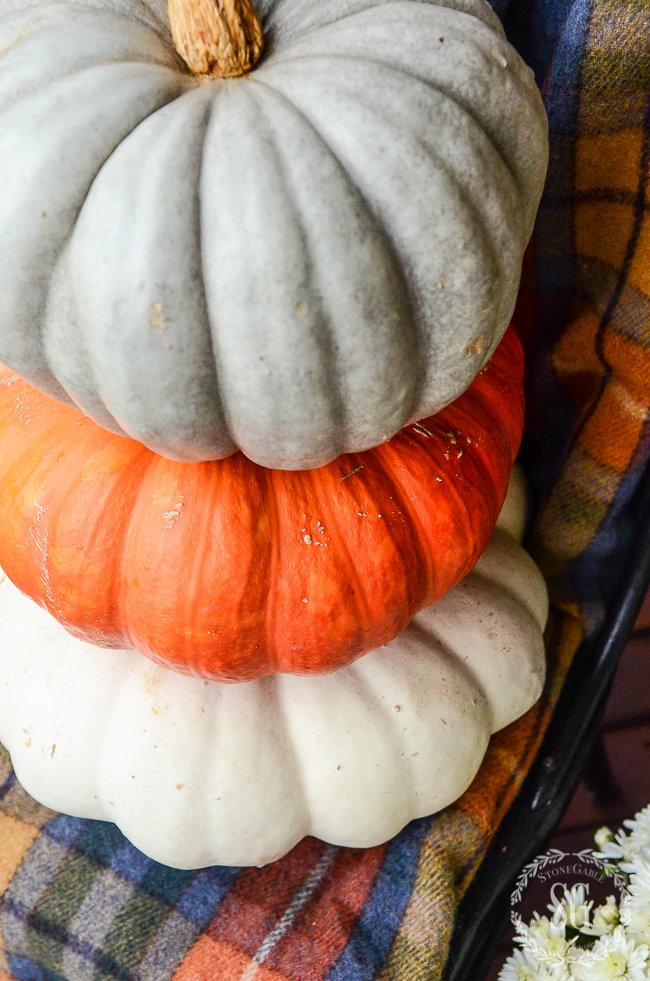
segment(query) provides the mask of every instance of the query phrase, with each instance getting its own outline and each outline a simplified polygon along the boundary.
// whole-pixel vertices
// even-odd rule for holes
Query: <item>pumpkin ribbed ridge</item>
[[[166,460],[135,441],[111,434],[77,412],[38,393],[5,369],[0,376],[0,565],[20,589],[41,604],[75,635],[106,646],[132,647],[179,670],[225,681],[241,681],[276,672],[311,674],[332,671],[399,635],[417,611],[446,593],[471,567],[484,549],[503,502],[523,426],[523,359],[519,342],[512,328],[467,392],[438,415],[400,431],[392,440],[363,454],[345,454],[327,466],[310,471],[273,471],[257,466],[240,453],[219,461],[189,464]]]
[[[409,821],[450,804],[469,785],[481,761],[491,733],[512,722],[539,698],[544,678],[543,630],[548,609],[544,581],[529,556],[504,532],[496,531],[473,572],[437,603],[423,610],[396,640],[336,673],[309,678],[275,675],[237,686],[184,677],[152,664],[135,651],[101,651],[68,636],[54,620],[0,578],[0,614],[4,628],[0,645],[0,739],[10,752],[19,779],[31,795],[49,807],[84,817],[115,822],[137,847],[161,863],[187,868],[223,864],[260,864],[277,859],[305,835],[313,834],[336,844],[365,848],[387,840]]]
[[[13,1],[0,22],[0,208],[0,359],[42,391],[77,407],[110,431],[131,436],[170,459],[193,461],[224,458],[239,449],[261,465],[288,470],[315,468],[342,454],[378,446],[409,422],[431,416],[462,393],[496,348],[512,313],[525,248],[542,188],[547,154],[545,114],[532,75],[506,41],[487,4],[462,0],[440,3],[409,0],[280,0],[260,3],[267,51],[249,76],[201,84],[188,74],[171,44],[166,17],[158,0],[88,0],[84,3]]]

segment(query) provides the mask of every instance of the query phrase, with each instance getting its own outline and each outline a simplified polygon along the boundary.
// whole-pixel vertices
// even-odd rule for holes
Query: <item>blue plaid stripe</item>
[[[171,869],[144,857],[112,824],[82,820],[61,815],[53,819],[44,829],[16,873],[4,897],[0,919],[9,967],[17,979],[62,978],[77,981],[99,981],[106,978],[125,981],[140,976],[150,981],[167,981],[190,946],[208,923],[238,877],[240,869],[224,868],[190,871]],[[33,965],[48,964],[47,972]]]
[[[371,981],[384,963],[397,929],[402,921],[407,904],[411,896],[422,840],[431,828],[431,819],[423,819],[413,822],[389,843],[385,857],[371,893],[339,959],[327,976],[326,981]]]

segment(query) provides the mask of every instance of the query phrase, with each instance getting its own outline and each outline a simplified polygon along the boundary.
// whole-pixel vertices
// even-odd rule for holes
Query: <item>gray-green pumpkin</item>
[[[431,415],[462,392],[492,353],[508,324],[515,301],[523,255],[540,197],[547,160],[546,119],[531,72],[504,38],[497,18],[484,0],[258,0],[267,46],[256,68],[244,78],[208,81],[192,76],[174,49],[163,0],[80,0],[76,3],[5,0],[0,28],[0,359],[43,391],[77,406],[107,429],[134,437],[165,456],[185,461],[221,458],[238,450],[265,466],[292,469],[320,466],[341,453],[377,446],[408,422]]]

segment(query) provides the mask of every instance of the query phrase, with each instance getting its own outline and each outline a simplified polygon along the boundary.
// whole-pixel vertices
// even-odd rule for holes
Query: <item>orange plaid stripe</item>
[[[577,292],[571,318],[552,352],[556,375],[576,408],[577,420],[565,460],[536,523],[535,552],[552,585],[553,599],[566,606],[574,591],[568,572],[572,561],[582,555],[607,517],[622,477],[628,472],[646,435],[650,392],[650,110],[649,4],[639,0],[626,4],[597,0],[592,6],[589,37],[582,68],[582,92],[575,149],[573,226]]]

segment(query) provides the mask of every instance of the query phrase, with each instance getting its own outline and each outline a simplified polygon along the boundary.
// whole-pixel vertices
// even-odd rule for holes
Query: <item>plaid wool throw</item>
[[[632,504],[649,452],[650,353],[650,0],[493,0],[511,39],[537,74],[550,120],[551,157],[547,185],[525,271],[516,321],[528,352],[528,424],[522,454],[538,504],[531,546],[551,588],[552,610],[547,638],[549,678],[542,700],[522,719],[494,737],[478,777],[459,802],[434,817],[413,822],[387,845],[367,850],[337,848],[306,838],[283,860],[262,869],[215,868],[191,872],[167,869],[144,857],[112,825],[56,815],[32,801],[17,784],[7,754],[0,751],[0,979],[112,981],[426,981],[438,978],[444,965],[455,909],[533,758],[573,654],[586,631],[594,631],[602,619],[633,534]]]

